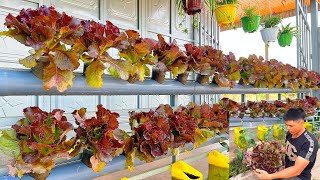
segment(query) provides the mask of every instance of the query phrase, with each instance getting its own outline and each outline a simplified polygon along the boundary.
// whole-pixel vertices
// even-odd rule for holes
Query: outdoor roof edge
[[[254,4],[259,4],[256,6],[259,6],[258,13],[260,15],[266,15],[276,13],[281,13],[281,18],[285,18],[292,17],[296,15],[296,9],[295,11],[296,6],[295,1],[297,0],[283,0],[279,1],[265,0],[238,0],[236,15],[236,19],[234,25],[238,27],[242,27],[241,21],[240,20],[242,16],[243,18],[244,13],[243,9],[244,9],[251,6],[252,2],[253,1],[257,2]],[[219,29],[221,32],[232,29],[233,28],[227,27],[223,27]],[[306,0],[306,2],[308,6],[308,12],[310,12],[310,0]],[[320,3],[320,0],[317,0],[318,3]],[[269,6],[269,2],[271,3],[270,8]]]

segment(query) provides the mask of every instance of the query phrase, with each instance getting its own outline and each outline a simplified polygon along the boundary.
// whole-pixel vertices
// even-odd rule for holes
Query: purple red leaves
[[[80,109],[81,110],[77,110],[72,113],[76,121],[79,126],[76,130],[77,135],[77,139],[80,140],[80,143],[75,143],[73,149],[78,149],[82,146],[87,145],[89,149],[93,151],[92,162],[93,170],[97,172],[102,170],[104,166],[116,156],[120,155],[122,151],[123,146],[124,142],[124,132],[118,129],[119,123],[117,119],[119,116],[119,114],[106,109],[101,105],[98,105],[97,108],[96,117],[87,118],[85,107]]]
[[[253,170],[258,169],[264,170],[271,174],[279,171],[283,169],[284,169],[285,163],[285,155],[286,154],[281,151],[281,147],[279,143],[275,141],[270,141],[272,142],[259,142],[254,148],[250,148],[246,150],[245,155],[245,160],[246,164],[252,168]]]

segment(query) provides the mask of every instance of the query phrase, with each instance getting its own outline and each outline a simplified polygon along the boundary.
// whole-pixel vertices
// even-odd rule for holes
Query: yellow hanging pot
[[[268,132],[268,128],[266,126],[260,125],[258,127],[257,137],[260,141],[264,141],[265,139],[265,133]]]
[[[229,178],[229,158],[216,150],[210,152],[208,157],[209,165],[209,171],[208,180],[228,180]]]
[[[216,19],[220,27],[221,26],[226,26],[231,24],[235,21],[236,17],[236,5],[232,4],[227,4],[225,5],[217,6],[215,9],[215,13]]]
[[[181,160],[180,160],[176,162],[172,165],[171,173],[172,175],[172,180],[203,180],[203,175],[197,170],[183,161]]]

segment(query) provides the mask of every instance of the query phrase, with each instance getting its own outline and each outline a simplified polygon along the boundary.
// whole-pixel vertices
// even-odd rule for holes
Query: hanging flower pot
[[[278,42],[281,47],[290,46],[292,41],[293,35],[290,33],[285,33],[283,34],[281,33],[278,38]]]
[[[281,25],[281,27],[278,37],[278,42],[281,47],[290,46],[292,41],[293,36],[297,36],[298,35],[298,31],[296,27],[295,26],[291,27],[290,24],[292,23],[289,23],[289,24],[285,26]]]
[[[269,16],[264,16],[262,19],[262,24],[263,28],[261,31],[262,38],[265,43],[271,42],[275,42],[277,39],[278,34],[279,32],[279,28],[276,26],[281,22],[281,18],[279,14],[273,14]]]
[[[257,31],[260,23],[260,17],[259,15],[255,15],[251,17],[246,16],[241,18],[241,21],[244,32],[252,33],[253,32]]]
[[[279,28],[277,27],[272,27],[274,28],[269,28],[263,29],[260,31],[262,36],[262,38],[265,43],[270,42],[275,42],[277,40],[277,36],[279,31]]]
[[[182,0],[183,8],[185,12],[189,15],[193,15],[197,13],[200,13],[204,3],[203,0]]]
[[[215,10],[215,14],[216,18],[217,21],[220,26],[226,26],[231,24],[235,21],[236,15],[236,5],[232,4],[227,4],[225,5],[217,6]]]

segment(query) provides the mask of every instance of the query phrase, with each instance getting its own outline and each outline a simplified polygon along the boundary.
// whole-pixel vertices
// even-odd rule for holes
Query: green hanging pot
[[[259,15],[255,15],[252,17],[248,17],[246,16],[241,18],[241,21],[244,32],[252,33],[258,30],[258,29],[260,22],[260,17]]]
[[[292,41],[293,35],[290,33],[283,33],[285,34],[280,34],[278,38],[278,42],[281,47],[290,46]]]

